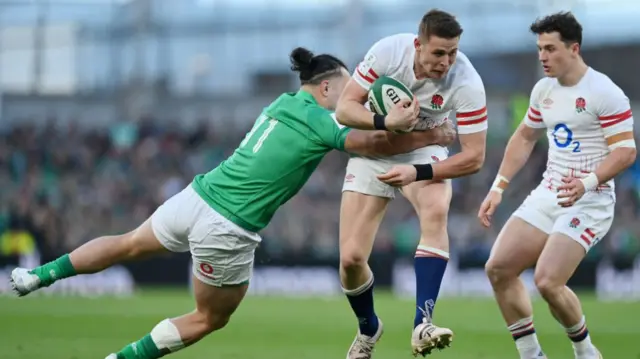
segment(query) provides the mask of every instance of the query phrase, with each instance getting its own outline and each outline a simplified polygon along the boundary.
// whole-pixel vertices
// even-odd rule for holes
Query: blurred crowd
[[[251,125],[235,133],[216,128],[204,120],[199,128],[189,132],[156,125],[152,118],[137,121],[114,123],[109,130],[86,131],[72,126],[64,128],[56,127],[54,118],[43,129],[24,126],[5,129],[0,136],[0,255],[10,255],[36,248],[45,259],[54,258],[97,236],[121,233],[131,230],[151,215],[158,205],[188,184],[195,174],[210,170],[233,151]],[[338,224],[341,189],[347,158],[346,154],[334,152],[328,155],[302,191],[280,210],[263,233],[262,252],[272,258],[311,256],[318,259],[336,259],[338,254]],[[506,139],[489,141],[486,165],[479,174],[453,181],[454,193],[449,220],[449,233],[452,244],[451,252],[469,262],[484,263],[501,226],[510,214],[538,182],[546,162],[546,142],[539,143],[525,168],[513,182],[495,218],[492,229],[487,230],[479,226],[476,216],[477,210],[495,175],[503,154]],[[609,234],[588,256],[594,259],[609,256],[634,257],[640,250],[640,225],[636,219],[639,211],[640,166],[636,165],[617,179],[618,202],[615,221]],[[374,252],[412,256],[419,236],[419,226],[412,208],[399,193],[390,206],[376,241]]]

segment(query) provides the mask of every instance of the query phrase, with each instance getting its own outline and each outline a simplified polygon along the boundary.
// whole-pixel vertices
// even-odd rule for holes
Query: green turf
[[[104,298],[99,299],[26,297],[22,299],[0,298],[0,359],[99,359],[146,334],[160,319],[181,314],[193,309],[190,295],[172,291],[152,291],[136,297],[124,299]],[[355,334],[356,323],[344,298],[326,299],[295,299],[250,297],[242,305],[227,327],[192,347],[170,356],[171,358],[196,359],[208,358],[315,359],[343,358]],[[513,344],[493,301],[443,298],[437,305],[436,322],[454,329],[456,336],[452,348],[430,355],[434,358],[478,359],[482,358],[507,359],[518,358]],[[640,334],[637,324],[640,314],[640,303],[599,303],[590,297],[583,301],[594,342],[608,359],[640,359],[640,351],[634,342]],[[387,295],[378,295],[377,310],[385,324],[385,334],[376,351],[375,358],[411,358],[409,343],[413,312],[413,302],[399,300]],[[559,327],[548,314],[543,303],[537,302],[535,306],[538,335],[549,358],[572,358],[571,345]]]

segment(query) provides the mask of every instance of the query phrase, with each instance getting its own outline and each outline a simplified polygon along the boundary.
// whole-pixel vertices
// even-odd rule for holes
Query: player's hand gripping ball
[[[399,132],[411,132],[418,121],[419,106],[412,92],[402,83],[388,76],[380,76],[372,85],[368,93],[368,100],[372,111],[381,115],[387,116],[387,127],[391,130]]]

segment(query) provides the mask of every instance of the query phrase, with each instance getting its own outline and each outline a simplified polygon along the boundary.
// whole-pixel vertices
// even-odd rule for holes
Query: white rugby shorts
[[[614,218],[615,194],[609,191],[597,192],[588,192],[571,207],[562,207],[557,204],[561,199],[556,198],[558,193],[549,189],[542,184],[533,190],[513,215],[520,218],[535,227],[548,234],[560,233],[568,236],[583,246],[587,252],[601,240],[608,233]]]
[[[426,164],[433,163],[444,160],[448,157],[448,148],[437,145],[431,145],[406,154],[393,156],[392,158],[385,158],[377,159],[362,157],[351,157],[348,162],[342,191],[350,191],[385,198],[394,198],[395,194],[396,188],[384,183],[377,179],[377,175],[385,173],[394,166],[400,164]]]
[[[155,235],[164,247],[173,252],[191,252],[193,261],[193,274],[202,282],[216,287],[248,284],[252,274],[254,259],[254,252],[261,240],[260,236],[256,233],[245,230],[227,219],[213,209],[197,194],[190,184],[179,193],[170,198],[157,209],[151,217],[151,224]]]

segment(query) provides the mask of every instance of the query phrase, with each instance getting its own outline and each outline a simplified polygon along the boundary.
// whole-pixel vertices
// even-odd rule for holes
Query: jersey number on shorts
[[[269,135],[273,130],[278,123],[278,121],[274,119],[269,119],[269,117],[263,114],[259,117],[251,130],[245,137],[243,141],[241,142],[240,147],[244,147],[255,134],[258,130],[262,128],[262,133],[256,142],[253,147],[253,153],[257,153],[260,149],[262,145]],[[262,126],[267,120],[269,120],[266,128]]]
[[[575,142],[573,139],[573,133],[567,125],[563,123],[560,123],[555,126],[553,133],[553,138],[556,145],[561,148],[565,148],[571,146],[572,148],[572,152],[576,153],[581,152],[580,146],[580,142],[576,140]],[[564,136],[561,135],[564,134]]]

